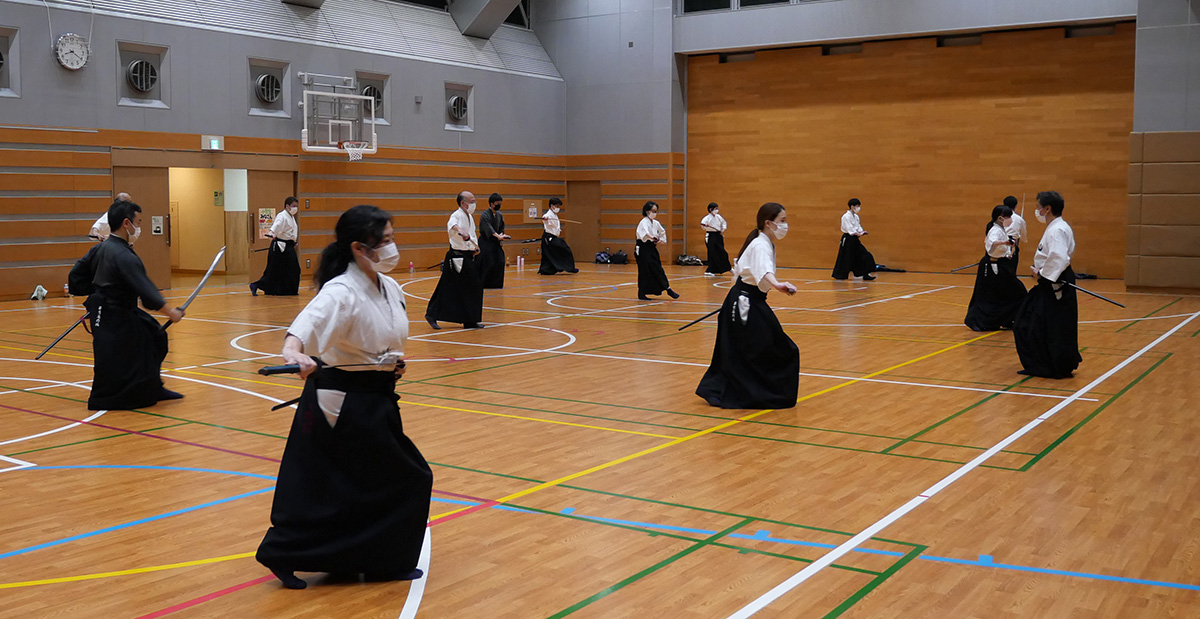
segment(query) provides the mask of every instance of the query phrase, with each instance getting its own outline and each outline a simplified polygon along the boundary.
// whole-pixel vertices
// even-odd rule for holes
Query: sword
[[[179,308],[185,311],[203,288],[212,274],[218,264],[225,254],[226,247],[222,247],[218,252],[208,270],[197,287]],[[162,326],[162,331],[166,331],[173,322],[168,321]]]
[[[51,350],[56,345],[76,328],[80,324],[87,320],[90,315],[90,312],[87,312],[78,319],[62,334],[57,338],[39,354],[35,358],[35,360],[39,360]]]
[[[969,268],[974,267],[978,265],[978,262],[977,262],[969,264],[951,270],[950,272],[952,273]]]
[[[1126,308],[1126,306],[1122,304],[1090,291],[1071,283],[1066,284],[1077,290],[1102,300],[1118,306],[1122,308]]]
[[[691,322],[679,328],[678,331],[681,331],[687,328],[705,320],[716,314],[721,311],[720,307],[715,310],[698,319]]]

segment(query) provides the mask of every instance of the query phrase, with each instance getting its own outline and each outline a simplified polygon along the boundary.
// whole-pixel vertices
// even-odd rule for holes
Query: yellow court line
[[[77,355],[73,355],[54,352],[47,353],[56,356],[80,359],[83,359],[89,361],[93,361],[92,357],[86,357]],[[42,350],[30,349],[26,349],[2,345],[0,345],[0,348],[5,349],[27,352],[40,353]]]
[[[6,589],[89,580],[160,571],[220,562],[256,556],[254,552],[239,554],[172,564],[101,573],[48,579],[0,584],[0,589]]]
[[[769,409],[749,414],[744,416],[666,443],[575,473],[522,490],[499,499],[496,502],[502,504],[548,488],[554,487],[579,478],[688,441],[698,438],[759,417],[775,410]],[[991,332],[974,338],[869,374],[824,389],[799,398],[797,404],[848,386],[930,358],[994,335],[999,332]],[[430,520],[436,520],[475,507],[469,506],[434,516]]]
[[[169,370],[164,371],[185,374],[189,374],[222,379],[265,385],[290,388],[302,390],[303,386],[284,384],[286,383],[274,383],[249,379],[245,379],[221,375],[215,375],[187,370]]]
[[[679,437],[612,428],[536,418],[507,414],[474,410],[430,404],[406,401],[406,404],[410,405],[456,411],[508,418],[532,421],[551,424],[593,429],[621,433],[667,439],[675,439]]]

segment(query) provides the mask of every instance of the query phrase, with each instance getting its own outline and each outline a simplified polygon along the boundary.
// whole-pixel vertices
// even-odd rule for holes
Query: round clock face
[[[65,68],[72,70],[78,70],[85,66],[89,57],[88,42],[80,35],[72,33],[66,33],[58,38],[55,45],[56,60]]]

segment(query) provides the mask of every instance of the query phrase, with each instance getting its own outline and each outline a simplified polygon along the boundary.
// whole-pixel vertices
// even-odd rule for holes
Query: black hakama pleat
[[[476,258],[477,265],[481,282],[484,289],[502,289],[504,285],[505,266],[506,258],[500,241],[494,238],[480,237],[480,253]]]
[[[859,236],[844,233],[841,240],[839,250],[832,275],[834,279],[846,280],[851,272],[856,276],[867,276],[876,270],[876,264],[873,256],[862,243]]]
[[[1023,370],[1019,373],[1048,378],[1069,378],[1082,360],[1078,347],[1078,314],[1077,295],[1075,289],[1065,284],[1076,281],[1074,271],[1069,266],[1058,279],[1064,284],[1058,291],[1062,298],[1056,297],[1055,284],[1044,278],[1039,278],[1037,284],[1026,296],[1017,313],[1014,324],[1014,340]]]
[[[658,249],[656,243],[637,240],[635,248],[635,258],[638,270],[638,296],[661,294],[670,288],[668,280],[662,265]]]
[[[349,372],[333,369],[320,369],[306,381],[281,461],[271,513],[271,525],[257,551],[256,560],[273,570],[377,575],[383,577],[404,575],[416,568],[429,515],[433,477],[430,467],[412,441],[404,434],[391,372]],[[317,401],[317,388],[342,390],[347,393],[336,424],[331,428]]]
[[[430,320],[460,323],[466,325],[473,325],[482,321],[483,288],[475,262],[473,252],[450,249],[447,253],[442,265],[441,276],[427,307],[426,318]],[[461,270],[456,270],[453,260],[461,257]]]
[[[731,271],[732,266],[724,244],[724,238],[722,233],[709,231],[705,236],[708,258],[706,272],[714,274],[720,274]]]
[[[796,345],[784,331],[779,321],[766,302],[766,293],[753,286],[747,285],[739,278],[727,296],[718,315],[717,335],[711,363],[695,392],[712,405],[730,409],[777,409],[794,407],[797,401],[799,368],[799,353]],[[747,319],[743,322],[739,304],[748,303]]]
[[[158,402],[163,386],[160,376],[160,368],[168,350],[167,335],[156,320],[145,311],[137,307],[111,303],[99,292],[90,296],[85,303],[93,336],[94,378],[88,404],[90,410],[125,410],[152,406]]]
[[[301,273],[295,241],[286,240],[284,241],[272,241],[269,247],[266,267],[261,278],[253,285],[267,295],[288,296],[298,295]],[[278,242],[284,243],[284,250],[278,250]]]
[[[541,259],[538,273],[544,275],[551,275],[561,272],[578,273],[571,248],[561,237],[544,232],[541,238]]]
[[[1026,295],[1026,288],[1016,275],[1011,266],[1012,259],[999,259],[994,264],[986,254],[979,264],[973,292],[965,319],[963,323],[974,331],[992,331],[1011,328],[1017,311]]]

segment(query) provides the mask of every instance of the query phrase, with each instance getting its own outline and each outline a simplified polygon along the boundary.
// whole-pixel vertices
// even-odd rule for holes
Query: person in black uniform
[[[501,211],[503,199],[499,193],[492,193],[488,200],[489,208],[480,216],[479,237],[480,252],[476,259],[482,283],[484,289],[502,289],[504,285],[504,277],[506,258],[501,242],[512,238],[505,231],[505,223]]]
[[[443,261],[439,281],[428,302],[425,319],[433,329],[441,329],[437,321],[459,322],[466,328],[482,328],[483,287],[474,258],[480,253],[475,224],[472,215],[476,208],[476,198],[470,191],[459,192],[456,199],[458,207],[449,217],[446,225],[450,247]]]
[[[266,266],[261,278],[248,286],[255,297],[260,289],[267,295],[292,296],[298,295],[301,272],[296,246],[298,241],[298,223],[296,217],[298,213],[298,198],[288,197],[285,201],[284,210],[277,214],[267,236],[273,240],[269,246]]]
[[[1011,328],[1016,313],[1026,294],[1026,288],[1016,275],[1013,250],[1015,243],[1008,235],[1006,229],[1011,225],[1012,209],[1001,204],[993,208],[992,216],[985,231],[985,254],[979,262],[974,289],[963,324],[975,331],[991,331]]]
[[[860,237],[870,234],[861,227],[860,215],[861,209],[861,201],[855,197],[848,201],[848,211],[842,215],[841,222],[842,236],[832,275],[834,279],[846,280],[852,271],[855,276],[861,276],[864,281],[870,281],[876,279],[871,273],[875,271],[877,266],[873,256],[862,243]]]
[[[561,222],[558,215],[562,207],[562,201],[556,197],[549,200],[549,208],[543,216],[544,231],[541,241],[541,258],[538,273],[542,275],[552,275],[559,272],[578,273],[571,248],[561,236]]]
[[[121,410],[149,407],[161,401],[183,398],[179,393],[166,389],[161,378],[161,365],[168,350],[167,334],[155,319],[137,306],[139,298],[145,308],[158,312],[174,323],[184,318],[184,310],[169,307],[155,285],[146,274],[144,265],[132,248],[141,233],[142,208],[133,202],[118,201],[109,208],[108,217],[111,234],[74,265],[69,280],[77,281],[91,280],[91,291],[84,304],[93,336],[94,378],[88,403],[89,410]]]

